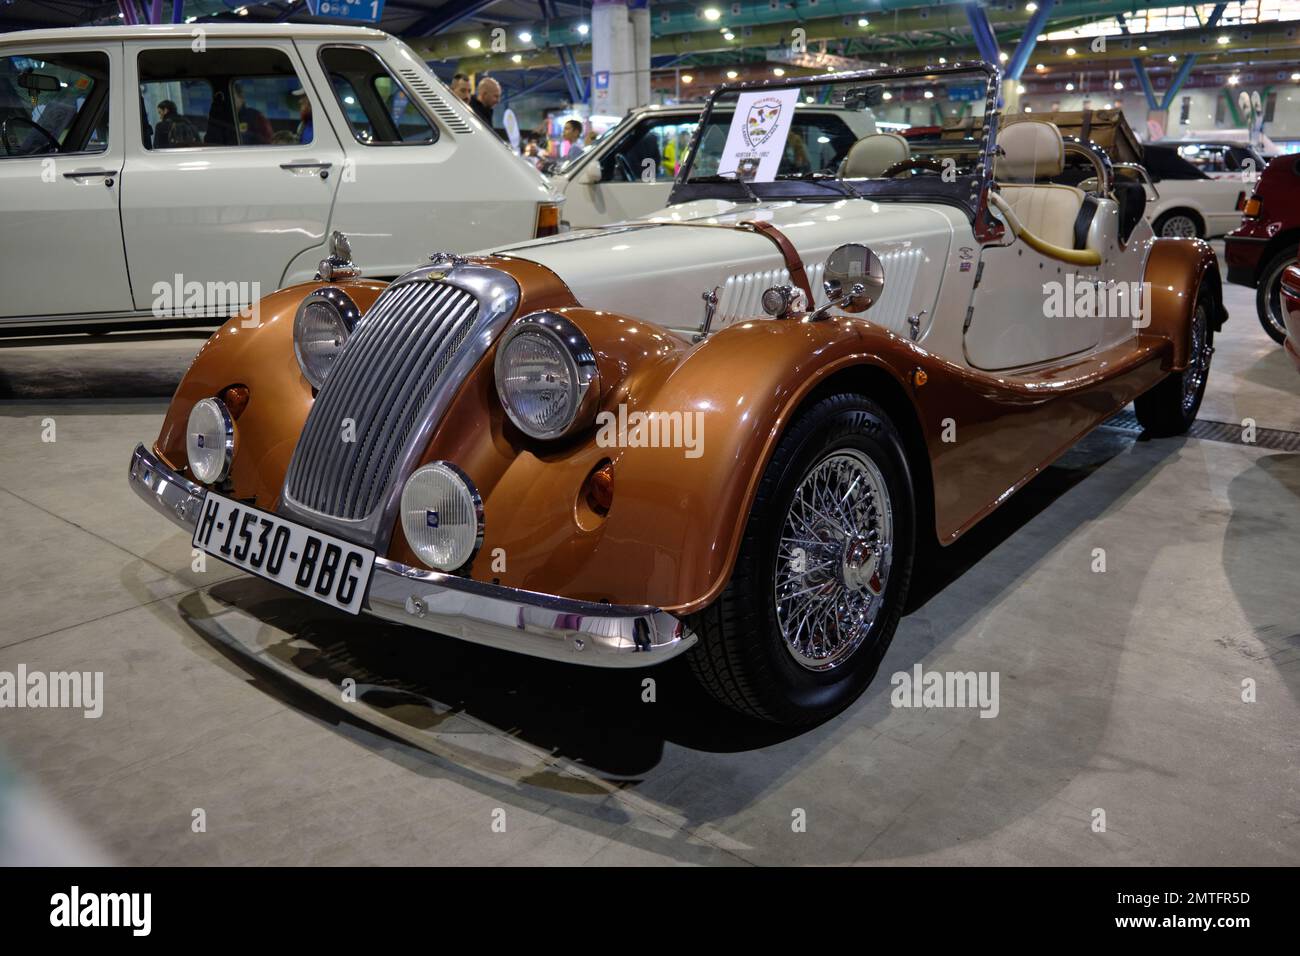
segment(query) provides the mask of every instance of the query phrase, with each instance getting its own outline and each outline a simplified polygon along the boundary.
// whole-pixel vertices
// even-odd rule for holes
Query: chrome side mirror
[[[864,244],[850,243],[838,247],[827,257],[823,277],[823,286],[828,299],[827,303],[810,315],[810,319],[818,320],[826,317],[832,307],[854,314],[861,313],[872,307],[882,296],[885,280],[883,265],[877,255]]]
[[[361,269],[352,262],[352,252],[349,239],[340,231],[336,230],[330,235],[328,247],[329,253],[327,257],[319,262],[317,278],[324,281],[334,281],[356,277],[361,274]]]

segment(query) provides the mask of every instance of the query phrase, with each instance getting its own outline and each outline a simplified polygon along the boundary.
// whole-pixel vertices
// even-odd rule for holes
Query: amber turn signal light
[[[560,230],[560,205],[552,203],[540,203],[538,209],[536,231],[535,235],[539,238],[558,234]]]
[[[1262,202],[1257,198],[1252,197],[1245,202],[1242,212],[1244,217],[1249,218],[1258,218],[1262,209]]]
[[[247,406],[250,394],[247,385],[229,385],[219,393],[219,397],[226,406],[232,418],[237,421]]]
[[[613,486],[612,462],[607,462],[592,472],[586,483],[586,501],[589,507],[597,514],[602,516],[608,513],[612,504]]]

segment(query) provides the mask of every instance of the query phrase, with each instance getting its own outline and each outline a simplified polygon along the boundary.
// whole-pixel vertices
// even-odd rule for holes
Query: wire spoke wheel
[[[1213,348],[1209,345],[1208,334],[1208,310],[1202,301],[1197,306],[1192,320],[1190,332],[1191,341],[1188,367],[1184,373],[1182,403],[1184,411],[1190,413],[1197,403],[1199,395],[1208,375]]]
[[[816,462],[798,485],[786,514],[778,546],[774,584],[776,618],[786,649],[797,663],[808,670],[825,671],[842,665],[863,643],[882,608],[893,555],[893,512],[885,479],[877,464],[861,451],[840,449]]]
[[[1197,238],[1198,232],[1195,221],[1189,216],[1180,214],[1168,217],[1163,224],[1160,236],[1168,238]]]

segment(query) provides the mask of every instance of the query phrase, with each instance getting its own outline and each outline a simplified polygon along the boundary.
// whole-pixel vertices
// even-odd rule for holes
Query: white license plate
[[[209,491],[204,497],[193,541],[194,546],[237,567],[352,614],[360,613],[375,556],[373,551],[307,528]]]

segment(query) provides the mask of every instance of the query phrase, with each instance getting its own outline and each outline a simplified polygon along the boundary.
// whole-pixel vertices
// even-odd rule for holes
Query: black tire
[[[1290,263],[1295,262],[1300,251],[1297,246],[1292,246],[1281,251],[1266,264],[1260,275],[1260,280],[1257,287],[1257,312],[1261,325],[1269,336],[1279,345],[1283,343],[1286,337],[1286,330],[1282,318],[1280,294],[1281,274]]]
[[[1188,367],[1182,372],[1172,373],[1152,389],[1137,398],[1134,403],[1135,414],[1145,433],[1152,437],[1170,437],[1186,433],[1195,420],[1203,399],[1213,353],[1213,328],[1210,320],[1216,305],[1203,287],[1198,293],[1192,323],[1192,343]]]
[[[1166,211],[1153,222],[1153,232],[1157,237],[1168,238],[1205,238],[1205,225],[1200,216],[1194,210],[1183,208]],[[1166,236],[1165,230],[1180,220],[1186,220],[1190,222],[1195,232],[1194,236],[1186,235],[1184,230],[1175,231]]]
[[[879,406],[861,395],[844,393],[821,399],[801,413],[787,430],[764,473],[747,523],[733,575],[717,601],[688,620],[700,641],[687,655],[691,669],[700,684],[723,704],[752,717],[788,725],[799,725],[826,719],[855,700],[871,682],[895,632],[906,599],[915,547],[914,495],[907,461],[897,429]],[[861,640],[834,666],[818,671],[798,662],[797,652],[788,648],[778,618],[776,591],[778,568],[789,582],[791,573],[778,554],[787,517],[799,487],[818,467],[831,468],[838,462],[851,462],[867,471],[874,465],[874,481],[883,481],[890,526],[882,523],[874,504],[855,531],[885,529],[892,546],[883,565],[880,550],[874,550],[869,567],[885,573],[883,582],[873,575],[869,585],[860,581],[851,594],[876,609],[870,625],[860,630]],[[847,573],[846,544],[824,543],[825,549],[839,548],[835,571],[809,571],[823,576],[819,587],[845,593],[842,575]],[[857,551],[857,568],[865,564]],[[858,498],[849,508],[862,507]]]

